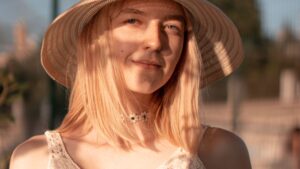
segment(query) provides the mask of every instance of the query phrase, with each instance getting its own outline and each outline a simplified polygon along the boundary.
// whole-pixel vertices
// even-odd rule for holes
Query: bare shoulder
[[[19,168],[26,169],[28,168],[33,169],[41,169],[45,168],[46,169],[48,164],[48,150],[46,138],[44,135],[39,135],[31,138],[27,140],[21,144],[16,147],[12,154],[10,162],[10,169],[21,169]]]
[[[205,165],[207,169],[242,169],[240,168],[247,169],[251,169],[251,165],[248,151],[246,146],[244,142],[240,137],[233,133],[229,131],[219,128],[209,127],[206,132],[204,136],[200,146],[199,155],[201,159]]]

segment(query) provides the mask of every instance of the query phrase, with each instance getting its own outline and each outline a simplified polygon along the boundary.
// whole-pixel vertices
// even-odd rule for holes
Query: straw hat
[[[235,26],[225,14],[215,6],[206,0],[173,0],[180,4],[188,10],[193,16],[193,28],[196,35],[203,63],[202,79],[203,78],[201,86],[203,87],[210,83],[226,76],[233,72],[241,63],[243,59],[243,53],[241,40],[238,32]],[[82,0],[57,17],[49,27],[44,37],[41,52],[41,61],[44,68],[51,78],[68,88],[69,86],[71,77],[69,77],[71,74],[68,70],[75,70],[76,66],[76,41],[83,28],[97,12],[107,4],[118,1],[119,0]],[[68,69],[66,65],[70,65],[71,69]]]

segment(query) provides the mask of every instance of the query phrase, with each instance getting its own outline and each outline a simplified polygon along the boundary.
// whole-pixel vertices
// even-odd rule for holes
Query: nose
[[[145,50],[160,51],[162,49],[163,43],[163,32],[161,30],[161,25],[159,23],[153,22],[155,23],[149,23],[143,36],[144,36],[144,48]]]

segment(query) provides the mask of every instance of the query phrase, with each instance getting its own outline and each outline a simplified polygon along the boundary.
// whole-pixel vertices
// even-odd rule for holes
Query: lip
[[[146,68],[160,68],[161,66],[158,62],[147,60],[132,60],[132,62],[136,65]]]

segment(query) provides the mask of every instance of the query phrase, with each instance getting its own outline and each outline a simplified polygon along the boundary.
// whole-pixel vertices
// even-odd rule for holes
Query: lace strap
[[[66,149],[61,136],[60,133],[59,133],[55,131],[46,131],[45,133],[47,140],[50,158],[49,161],[49,165],[48,169],[80,169],[80,168],[72,159],[66,150]]]
[[[54,158],[63,158],[67,159],[68,157],[68,155],[66,151],[61,137],[59,133],[54,131],[46,131],[45,134],[47,139],[48,147],[49,152],[51,157]]]
[[[169,159],[156,169],[205,169],[205,166],[197,155],[193,155],[191,156],[187,151],[182,148],[180,148],[175,151],[175,152]]]

